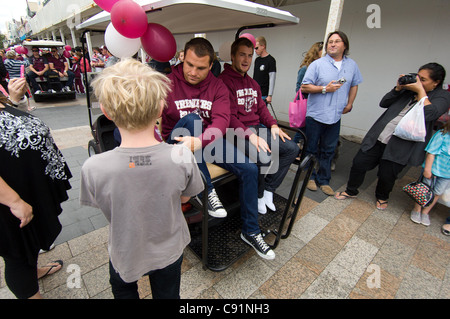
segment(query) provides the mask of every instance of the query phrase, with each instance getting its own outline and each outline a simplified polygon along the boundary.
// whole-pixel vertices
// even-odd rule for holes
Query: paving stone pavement
[[[181,298],[188,299],[450,299],[450,238],[441,233],[440,228],[449,214],[449,208],[438,203],[431,213],[431,226],[427,227],[413,223],[408,216],[414,203],[400,190],[403,185],[417,179],[420,172],[419,168],[409,168],[397,182],[386,211],[376,210],[374,195],[376,172],[370,172],[357,198],[342,201],[326,196],[320,191],[306,193],[290,237],[281,241],[276,250],[276,259],[272,261],[262,260],[252,250],[225,271],[217,272],[202,269],[201,261],[187,247],[182,267]],[[113,299],[109,283],[107,242],[108,238],[107,222],[99,210],[80,206],[78,200],[80,168],[87,157],[87,144],[91,137],[85,101],[81,95],[76,101],[60,103],[62,105],[39,104],[35,114],[43,119],[51,128],[55,141],[62,151],[74,176],[71,180],[72,188],[68,201],[63,204],[64,211],[61,215],[62,231],[53,250],[40,255],[38,264],[43,265],[52,260],[61,259],[65,262],[62,270],[39,281],[44,299]],[[344,139],[331,184],[335,190],[344,190],[352,159],[359,145]],[[0,264],[0,299],[15,299],[4,283],[3,260]],[[139,282],[139,291],[141,298],[151,299],[149,280],[143,277]],[[277,192],[286,197],[296,169],[292,167],[283,184]]]

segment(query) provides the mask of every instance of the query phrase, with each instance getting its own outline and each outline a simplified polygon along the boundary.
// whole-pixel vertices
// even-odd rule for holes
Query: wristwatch
[[[326,94],[326,86],[323,86],[322,89],[322,94]]]

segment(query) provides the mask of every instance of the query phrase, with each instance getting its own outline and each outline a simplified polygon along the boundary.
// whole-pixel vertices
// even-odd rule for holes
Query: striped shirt
[[[22,64],[23,66],[24,64],[25,68],[29,66],[29,62],[27,58],[23,61],[10,59],[6,59],[4,62],[5,67],[9,74],[9,78],[11,79],[20,77],[20,70]]]

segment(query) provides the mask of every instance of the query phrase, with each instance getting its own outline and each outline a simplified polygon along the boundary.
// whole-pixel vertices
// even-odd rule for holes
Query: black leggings
[[[37,274],[37,255],[36,258],[36,265],[32,266],[28,263],[26,259],[19,259],[3,257],[5,265],[5,280],[8,287],[13,294],[19,299],[27,299],[39,292],[39,288]]]

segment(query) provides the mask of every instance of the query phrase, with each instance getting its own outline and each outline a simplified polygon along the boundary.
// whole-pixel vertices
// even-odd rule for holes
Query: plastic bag
[[[426,132],[425,119],[423,110],[424,106],[424,101],[426,97],[424,97],[413,106],[399,122],[396,127],[393,134],[398,137],[406,140],[418,142],[425,142]]]
[[[299,89],[294,100],[294,101],[289,103],[289,122],[291,127],[299,128],[305,126],[305,122],[307,107],[307,99],[304,99],[300,89]]]

